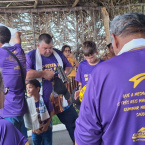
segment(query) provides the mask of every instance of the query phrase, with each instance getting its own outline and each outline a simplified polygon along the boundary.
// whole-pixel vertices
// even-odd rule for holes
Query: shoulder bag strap
[[[6,50],[14,57],[18,64],[20,68],[22,79],[24,86],[25,91],[26,91],[25,80],[23,69],[21,64],[19,60],[10,50],[5,47],[2,47]]]

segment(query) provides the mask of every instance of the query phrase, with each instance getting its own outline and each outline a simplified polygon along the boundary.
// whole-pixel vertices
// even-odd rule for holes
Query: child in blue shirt
[[[32,131],[32,135],[33,145],[41,145],[39,144],[46,145],[52,145],[52,128],[51,121],[53,114],[53,108],[49,99],[45,100],[45,98],[42,102],[41,97],[39,93],[40,89],[40,86],[41,88],[39,81],[35,79],[34,80],[30,80],[28,81],[26,86],[27,90],[27,94],[30,96],[34,97],[35,104],[36,108],[36,112],[37,111],[39,115],[38,114],[38,119],[41,126],[40,128],[34,131]],[[47,107],[45,108],[44,106],[44,109],[48,111],[50,115],[50,118],[47,119],[43,121],[41,120],[41,116],[40,112],[45,110],[40,110],[40,105],[44,105]]]

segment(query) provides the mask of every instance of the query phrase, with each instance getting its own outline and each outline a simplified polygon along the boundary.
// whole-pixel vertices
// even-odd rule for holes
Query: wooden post
[[[111,41],[109,27],[109,16],[108,12],[107,12],[105,7],[101,8],[101,10],[103,17],[104,26],[106,38],[106,42],[108,45]]]
[[[0,69],[0,109],[4,107],[4,87],[3,82],[2,73]]]

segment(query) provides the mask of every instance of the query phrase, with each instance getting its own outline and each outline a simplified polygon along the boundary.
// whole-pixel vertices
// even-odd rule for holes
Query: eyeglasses
[[[3,88],[5,89],[0,89],[0,91],[4,93],[5,96],[8,92],[9,90],[9,88],[7,87]]]
[[[69,50],[64,50],[64,52],[72,52]]]

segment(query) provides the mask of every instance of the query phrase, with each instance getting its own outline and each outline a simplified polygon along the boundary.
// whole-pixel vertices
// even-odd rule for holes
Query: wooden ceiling
[[[80,7],[87,6],[93,7],[102,6],[106,6],[113,5],[113,6],[117,5],[121,5],[135,3],[144,3],[145,1],[145,0],[0,0],[0,9],[6,8],[9,9],[19,9],[23,8],[26,9],[30,9],[35,8],[33,9],[40,8],[56,8],[73,7],[77,7],[82,6]]]

